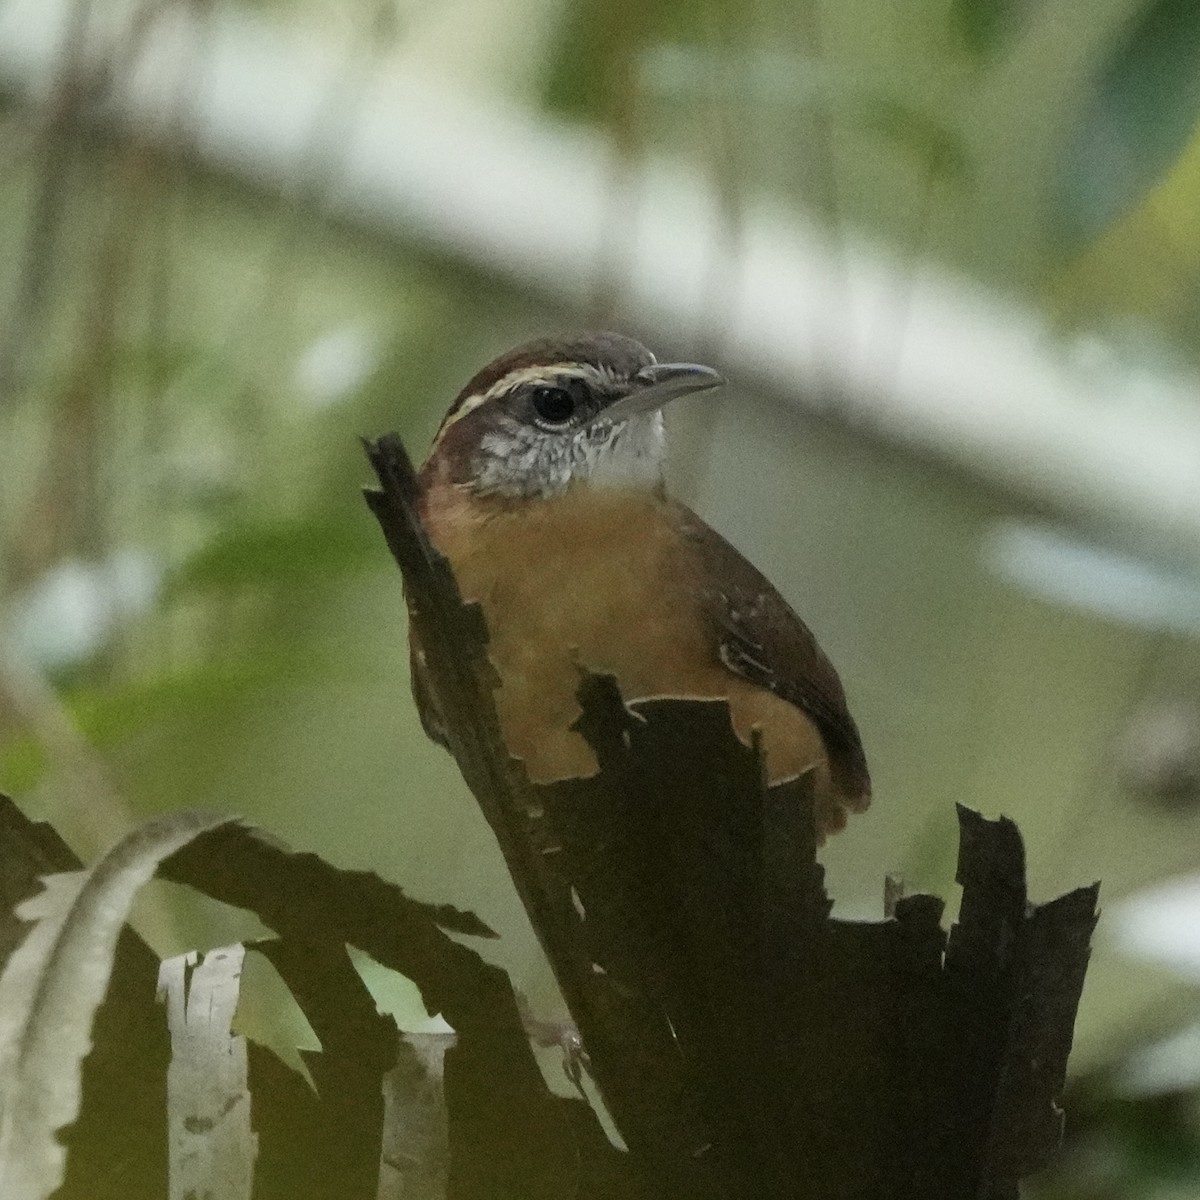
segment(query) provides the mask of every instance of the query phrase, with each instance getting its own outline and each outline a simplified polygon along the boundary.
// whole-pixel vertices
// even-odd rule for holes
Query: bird
[[[517,347],[481,368],[452,401],[418,475],[418,512],[432,544],[448,561],[464,601],[479,603],[487,626],[489,655],[497,673],[496,710],[507,747],[535,783],[592,775],[599,768],[592,748],[575,729],[581,668],[613,675],[626,703],[655,696],[726,699],[734,732],[747,745],[758,729],[770,783],[813,771],[815,821],[822,839],[870,804],[871,784],[862,742],[838,674],[806,625],[767,579],[724,538],[666,490],[664,405],[725,383],[715,369],[695,363],[660,363],[642,343],[616,332],[541,338]],[[425,733],[444,746],[449,743],[411,611],[410,651],[414,697]]]

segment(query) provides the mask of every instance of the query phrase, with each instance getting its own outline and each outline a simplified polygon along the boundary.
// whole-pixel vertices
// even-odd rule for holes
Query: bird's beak
[[[669,363],[649,365],[636,373],[629,393],[603,409],[596,415],[595,422],[617,423],[637,415],[658,410],[674,399],[708,390],[723,385],[726,381],[718,372],[709,367],[691,363]]]

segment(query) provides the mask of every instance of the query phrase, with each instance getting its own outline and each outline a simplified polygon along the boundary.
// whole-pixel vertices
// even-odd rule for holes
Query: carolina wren
[[[837,674],[809,630],[769,582],[724,539],[665,491],[663,404],[724,383],[713,369],[695,364],[659,364],[642,344],[611,332],[525,344],[485,366],[463,389],[443,419],[420,475],[422,516],[434,545],[448,558],[464,598],[481,603],[499,682],[495,703],[507,745],[535,782],[591,774],[598,768],[591,748],[571,727],[578,714],[579,666],[614,674],[625,700],[664,696],[728,699],[734,731],[746,742],[758,726],[771,782],[814,770],[820,833],[835,831],[870,802],[870,782],[863,749]],[[415,631],[410,630],[414,694],[426,733],[445,745],[446,738]]]

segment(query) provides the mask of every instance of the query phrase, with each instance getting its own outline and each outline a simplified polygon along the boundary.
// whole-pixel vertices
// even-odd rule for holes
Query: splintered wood
[[[173,1053],[167,1077],[170,1161],[169,1200],[251,1200],[257,1140],[251,1129],[246,1040],[232,1034],[231,1027],[238,1003],[244,948],[238,944],[209,951],[198,964],[196,953],[174,957],[161,964],[158,993],[166,1005]]]

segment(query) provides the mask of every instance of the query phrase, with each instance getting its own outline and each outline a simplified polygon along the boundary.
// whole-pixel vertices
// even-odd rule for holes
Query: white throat
[[[662,413],[654,412],[633,417],[614,429],[610,438],[597,444],[590,453],[585,452],[585,462],[575,471],[575,477],[582,478],[594,486],[625,488],[653,488],[662,484],[665,460],[665,439]]]
[[[481,441],[474,486],[479,493],[512,496],[553,496],[577,481],[592,486],[627,489],[653,489],[662,484],[665,459],[665,436],[661,412],[636,415],[615,426],[597,425],[573,435],[549,436],[513,422],[505,428],[488,433]]]

